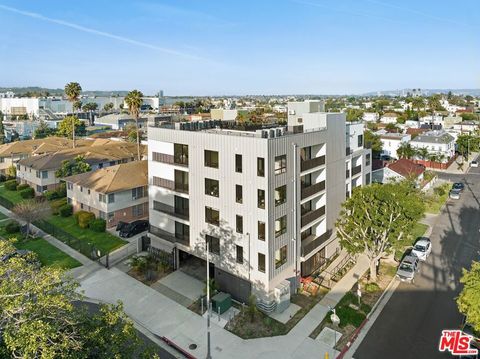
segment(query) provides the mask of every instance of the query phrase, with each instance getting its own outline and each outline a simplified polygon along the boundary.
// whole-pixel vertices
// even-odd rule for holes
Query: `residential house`
[[[392,158],[397,159],[398,157],[397,150],[403,143],[407,143],[411,140],[411,136],[409,134],[397,133],[387,133],[379,136],[380,140],[382,143],[382,150],[381,155],[388,156]]]
[[[81,210],[92,212],[99,218],[105,219],[107,223],[107,228],[116,226],[119,221],[130,222],[135,220],[148,218],[148,165],[147,161],[135,161],[131,162],[112,166],[64,178],[67,185],[67,201],[73,205],[74,212]]]
[[[395,113],[386,113],[380,118],[380,122],[384,124],[396,124],[397,122],[398,115]]]
[[[389,182],[402,180],[406,179],[416,181],[417,186],[421,186],[423,182],[424,178],[425,167],[410,160],[406,159],[401,159],[391,163],[386,163],[386,166],[377,169],[372,171],[372,182],[385,184]]]
[[[368,122],[377,122],[379,119],[379,114],[376,112],[364,112],[363,117],[363,121]]]
[[[431,161],[427,158],[422,158],[421,156],[417,155],[418,162],[428,167],[439,165],[443,168],[449,165],[455,156],[455,138],[451,135],[443,130],[432,130],[419,135],[410,141],[412,147],[418,150],[425,148],[430,155],[434,154],[443,158],[441,161]],[[436,162],[436,164],[432,163]]]

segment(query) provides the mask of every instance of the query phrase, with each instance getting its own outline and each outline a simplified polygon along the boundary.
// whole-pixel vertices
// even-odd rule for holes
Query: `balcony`
[[[361,171],[361,165],[359,165],[357,166],[352,168],[352,176],[354,176],[360,173]]]
[[[301,250],[302,256],[306,256],[307,255],[317,248],[323,244],[328,240],[330,236],[328,232],[327,232],[317,237],[313,235],[312,235],[301,241]]]
[[[177,182],[159,177],[153,177],[152,185],[168,189],[174,191],[188,194],[189,191],[188,184],[189,183]]]
[[[155,201],[154,200],[153,208],[154,210],[185,220],[189,220],[189,215],[188,210],[180,211],[182,210],[177,209],[176,210],[174,206],[171,206],[167,204]]]
[[[172,243],[178,243],[182,244],[186,246],[189,246],[189,236],[187,235],[177,234],[171,233],[159,228],[154,226],[150,226],[150,228],[149,232],[154,235],[162,239]]]
[[[324,190],[325,190],[325,180],[318,183],[308,186],[302,187],[301,190],[301,198],[302,200],[311,196],[315,194]]]
[[[301,227],[305,227],[304,226],[325,215],[325,206],[323,206],[318,209],[307,212],[301,216]]]
[[[153,161],[168,164],[181,166],[186,167],[188,167],[188,157],[184,155],[176,155],[176,156],[169,154],[154,152],[152,153]]]
[[[306,171],[320,166],[325,165],[325,155],[318,157],[307,160],[302,160],[301,163],[301,172]]]

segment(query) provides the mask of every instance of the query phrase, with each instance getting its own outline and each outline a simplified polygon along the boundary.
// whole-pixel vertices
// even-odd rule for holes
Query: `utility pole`
[[[207,280],[207,354],[206,359],[211,359],[211,348],[210,329],[210,288],[209,267],[209,246],[208,239],[206,239],[206,252]]]

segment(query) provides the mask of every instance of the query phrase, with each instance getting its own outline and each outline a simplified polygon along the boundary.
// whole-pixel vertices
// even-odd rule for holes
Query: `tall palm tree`
[[[428,158],[429,154],[429,153],[426,147],[422,147],[418,149],[417,148],[416,155],[419,157],[423,160],[425,161]]]
[[[137,90],[131,90],[125,98],[125,103],[127,104],[130,114],[134,117],[136,125],[137,150],[137,156],[139,161],[141,160],[140,147],[139,125],[138,124],[139,115],[141,106],[143,102],[143,93]]]
[[[425,103],[423,98],[421,97],[414,97],[412,100],[412,107],[416,108],[418,114],[419,111],[420,113],[420,108],[424,107]]]
[[[410,144],[406,142],[402,142],[397,150],[397,154],[399,158],[403,158],[410,159],[415,155],[415,151],[411,146]]]
[[[74,112],[75,112],[78,106],[79,98],[82,91],[82,89],[79,83],[77,82],[70,82],[65,85],[65,87],[64,91],[68,101],[72,103],[72,107]],[[73,148],[75,148],[75,121],[72,121],[72,132]]]
[[[438,159],[438,155],[435,153],[433,153],[428,155],[428,159],[430,163],[430,167],[435,168],[434,165],[434,164]]]

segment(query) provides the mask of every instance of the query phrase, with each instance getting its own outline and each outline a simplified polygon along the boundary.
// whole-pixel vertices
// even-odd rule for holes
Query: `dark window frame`
[[[208,150],[204,150],[204,163],[205,167],[214,168],[219,168],[219,153],[218,151]],[[216,159],[215,161],[214,156],[216,153]]]

